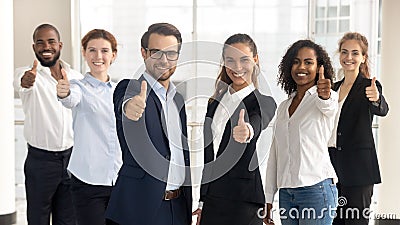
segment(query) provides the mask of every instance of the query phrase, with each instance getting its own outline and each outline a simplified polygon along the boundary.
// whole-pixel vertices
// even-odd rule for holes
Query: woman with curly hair
[[[336,175],[327,150],[327,144],[333,129],[335,116],[338,106],[338,94],[330,89],[334,73],[328,54],[321,46],[309,40],[299,40],[289,47],[279,66],[279,73],[278,82],[289,97],[281,103],[277,110],[276,119],[273,138],[268,160],[265,186],[265,190],[267,214],[264,220],[265,224],[272,224],[271,211],[275,193],[279,190],[279,205],[282,225],[303,224],[327,225],[332,223],[337,200],[337,191],[335,183]]]

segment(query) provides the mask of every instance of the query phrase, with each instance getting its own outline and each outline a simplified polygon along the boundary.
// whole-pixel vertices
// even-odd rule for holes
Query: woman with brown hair
[[[262,130],[266,128],[275,114],[276,104],[272,97],[263,95],[257,90],[257,77],[259,72],[257,48],[251,37],[246,34],[235,34],[228,38],[224,44],[222,54],[223,64],[216,82],[216,89],[214,95],[210,98],[207,110],[204,127],[204,159],[205,167],[203,171],[200,200],[204,206],[194,212],[198,217],[197,223],[203,225],[228,225],[232,224],[241,225],[262,225],[262,219],[260,215],[264,206],[265,200],[256,151],[256,144]]]

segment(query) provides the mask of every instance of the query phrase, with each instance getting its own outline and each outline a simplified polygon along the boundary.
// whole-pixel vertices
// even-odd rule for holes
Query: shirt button
[[[168,160],[170,160],[170,156],[168,155],[167,155],[164,157]]]
[[[341,132],[338,132],[337,135],[340,136],[341,136]]]

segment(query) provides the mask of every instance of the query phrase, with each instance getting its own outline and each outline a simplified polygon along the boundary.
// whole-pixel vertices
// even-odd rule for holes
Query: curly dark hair
[[[326,79],[330,79],[333,83],[334,72],[329,55],[328,54],[323,47],[317,44],[310,40],[299,40],[294,43],[290,46],[285,54],[282,59],[279,65],[278,84],[280,84],[284,91],[289,95],[297,90],[297,86],[291,75],[292,67],[294,63],[294,60],[298,53],[301,48],[309,48],[314,50],[316,54],[317,58],[317,65],[318,67],[322,65],[324,66],[324,75]],[[315,85],[320,77],[316,76]]]

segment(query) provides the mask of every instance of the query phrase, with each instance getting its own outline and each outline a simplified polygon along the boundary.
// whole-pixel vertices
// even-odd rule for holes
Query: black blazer
[[[122,112],[122,105],[125,100],[134,96],[140,93],[141,81],[145,79],[141,76],[139,80],[134,79],[130,80],[126,79],[119,82],[114,92],[114,108],[116,120],[118,137],[123,155],[123,164],[119,172],[119,176],[113,189],[106,212],[106,217],[120,224],[152,224],[152,220],[163,199],[167,182],[170,155],[169,142],[165,130],[166,126],[161,103],[155,93],[151,88],[146,89],[148,93],[146,103],[146,108],[141,119],[134,121],[127,119]],[[184,101],[183,97],[177,92],[174,99],[179,111],[182,133],[182,145],[184,149],[183,153],[186,167],[185,176],[185,184],[191,184],[189,168],[190,164],[187,138],[186,115]],[[191,220],[192,202],[192,191],[191,186],[183,186],[183,196],[186,201],[186,216],[190,224]]]
[[[380,172],[377,157],[372,130],[373,115],[385,116],[389,110],[388,105],[382,93],[382,85],[376,80],[377,87],[380,94],[380,105],[375,105],[369,101],[365,93],[365,88],[371,85],[371,79],[364,78],[360,73],[356,79],[350,91],[343,104],[338,123],[336,137],[337,139],[336,144],[337,148],[329,150],[332,163],[338,176],[340,184],[346,186],[352,186],[376,184],[381,182]],[[337,91],[344,80],[334,83],[333,89]]]
[[[222,97],[221,96],[209,104],[207,110],[204,126],[204,160],[205,166],[203,171],[200,200],[204,202],[204,196],[209,195],[229,199],[257,203],[264,205],[265,200],[262,182],[258,166],[258,161],[256,153],[256,143],[262,130],[266,128],[271,120],[274,116],[276,108],[276,103],[272,97],[262,95],[257,89],[246,97],[242,101],[226,124],[223,135],[217,154],[217,159],[214,159],[213,137],[211,127],[212,121],[216,110]],[[237,125],[240,109],[246,109],[245,121],[248,121],[254,129],[254,136],[250,143],[241,144],[235,141],[232,136],[233,127]]]

